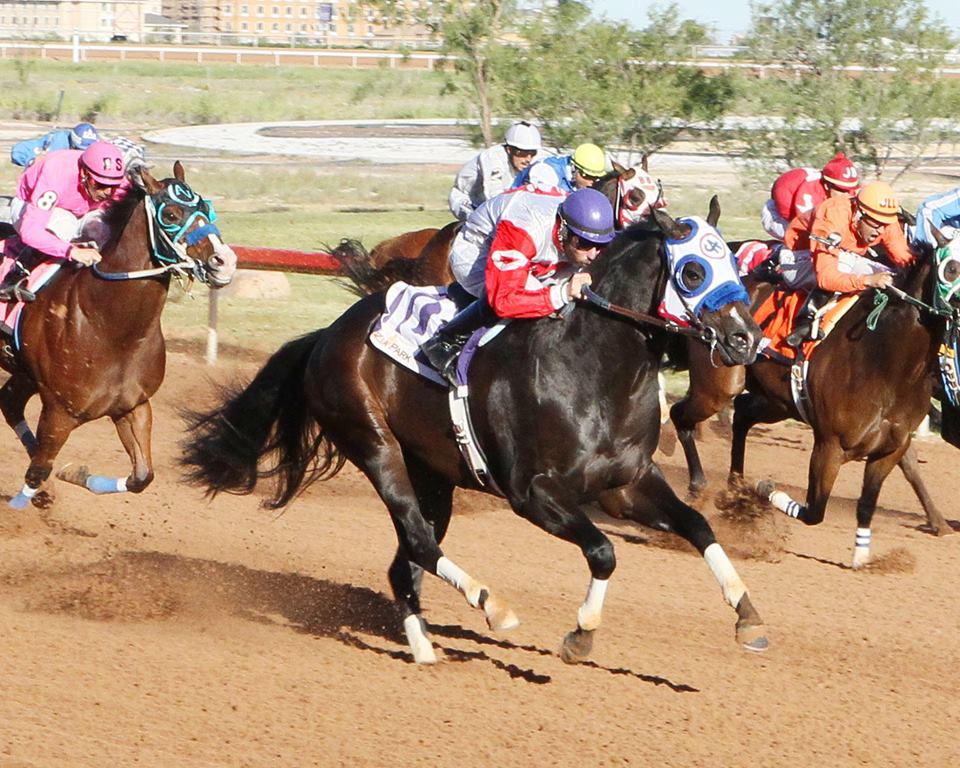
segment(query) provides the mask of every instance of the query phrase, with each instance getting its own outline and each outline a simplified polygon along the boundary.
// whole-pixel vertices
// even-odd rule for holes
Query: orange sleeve
[[[810,244],[809,235],[816,212],[812,210],[807,212],[800,214],[791,221],[784,235],[784,243],[786,247],[794,251],[810,249]]]
[[[845,250],[858,251],[855,236],[852,229],[852,205],[846,198],[830,198],[818,208],[810,233],[826,239],[834,232],[842,236],[839,247]],[[848,293],[865,290],[864,277],[840,272],[838,268],[839,260],[836,254],[824,244],[811,240],[812,252],[818,287],[826,291]]]
[[[902,225],[899,222],[886,227],[880,236],[879,240],[885,247],[890,260],[899,267],[903,268],[913,263],[914,259],[914,255],[910,250],[906,240]]]

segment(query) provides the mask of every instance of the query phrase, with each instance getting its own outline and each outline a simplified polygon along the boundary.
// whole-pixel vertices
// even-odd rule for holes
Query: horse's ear
[[[620,177],[622,181],[628,181],[634,178],[637,172],[635,168],[631,168],[623,171]]]
[[[721,212],[718,196],[715,195],[711,197],[709,204],[709,212],[706,220],[710,226],[716,228],[720,218]]]
[[[935,239],[938,248],[943,248],[947,246],[950,242],[936,226],[931,223],[930,225],[930,229]]]
[[[685,224],[680,224],[668,214],[661,209],[654,209],[652,214],[657,225],[668,238],[675,240],[681,240],[690,232],[690,226]]]
[[[152,195],[156,193],[164,186],[150,174],[145,163],[140,162],[134,164],[127,170],[127,174],[134,185],[148,194]]]
[[[902,225],[915,226],[916,224],[916,216],[902,207],[900,207],[898,213],[898,217]]]
[[[611,160],[612,167],[618,176],[623,176],[627,172],[627,168],[623,166],[616,161],[615,160]]]
[[[641,167],[644,172],[648,171],[648,155],[644,154],[642,157],[641,162]]]
[[[179,182],[184,182],[185,178],[185,174],[183,166],[181,162],[178,159],[174,164],[173,168],[174,176]]]

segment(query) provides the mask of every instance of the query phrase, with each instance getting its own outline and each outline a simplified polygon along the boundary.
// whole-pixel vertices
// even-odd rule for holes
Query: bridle
[[[102,279],[116,281],[149,278],[171,273],[179,280],[196,279],[203,283],[209,281],[204,263],[188,255],[189,248],[212,236],[220,239],[220,231],[214,223],[216,216],[212,202],[201,197],[184,182],[175,179],[170,181],[155,193],[145,195],[144,204],[152,260],[160,265],[153,268],[123,272],[104,272],[96,264],[92,268],[95,274]],[[164,223],[163,214],[171,204],[185,211],[182,222]],[[204,221],[201,225],[191,230],[199,218]]]

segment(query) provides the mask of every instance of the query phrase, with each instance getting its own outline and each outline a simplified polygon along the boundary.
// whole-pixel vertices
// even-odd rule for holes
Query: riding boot
[[[457,360],[460,353],[474,331],[496,320],[496,316],[484,297],[476,300],[459,312],[432,337],[422,344],[420,349],[435,370],[454,386],[458,384],[456,376]]]
[[[35,298],[35,294],[27,289],[24,285],[29,274],[17,261],[11,267],[4,279],[0,284],[0,302],[9,302],[13,300],[27,302],[32,302]]]
[[[785,343],[792,348],[798,348],[806,341],[811,339],[813,326],[817,311],[828,302],[832,293],[818,288],[811,290],[807,299],[797,316],[794,329],[785,339]]]

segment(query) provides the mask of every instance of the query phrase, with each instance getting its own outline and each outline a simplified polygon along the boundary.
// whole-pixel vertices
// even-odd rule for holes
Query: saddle
[[[485,456],[476,437],[469,415],[467,373],[476,350],[499,334],[505,324],[501,323],[491,328],[482,328],[473,333],[460,355],[457,365],[459,387],[450,387],[445,379],[433,369],[419,350],[421,344],[432,336],[455,315],[459,308],[456,293],[448,293],[448,287],[424,287],[398,282],[390,286],[385,297],[385,310],[369,335],[370,344],[396,362],[419,375],[445,387],[449,387],[449,403],[455,439],[466,464],[480,487],[490,487],[495,493],[500,493],[487,467]]]
[[[19,326],[24,306],[35,299],[37,294],[44,286],[48,285],[61,268],[62,262],[45,260],[42,254],[31,251],[15,262],[11,262],[6,274],[0,275],[0,331],[5,345],[9,345],[11,356],[20,349]]]

